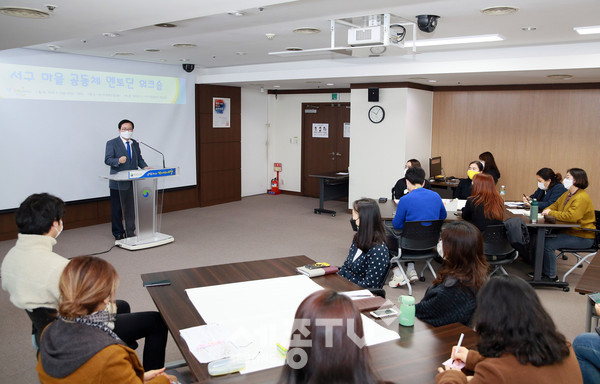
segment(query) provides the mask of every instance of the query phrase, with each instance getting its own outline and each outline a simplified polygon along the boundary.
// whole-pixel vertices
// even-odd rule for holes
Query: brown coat
[[[102,349],[78,369],[69,375],[63,378],[55,378],[48,375],[43,369],[41,362],[38,359],[37,369],[39,378],[42,384],[78,384],[82,383],[93,384],[139,384],[143,383],[143,377],[144,371],[135,351],[121,344],[114,344]],[[160,375],[147,382],[149,384],[170,384],[169,379],[165,376]]]
[[[488,383],[500,384],[504,383],[517,384],[546,384],[550,383],[557,384],[579,384],[583,383],[582,375],[574,351],[569,344],[570,355],[560,363],[547,366],[536,367],[530,364],[523,365],[519,363],[515,356],[511,354],[505,354],[498,358],[485,358],[476,351],[470,350],[467,356],[466,369],[474,371],[474,377],[468,382],[467,377],[462,371],[451,370],[440,373],[436,376],[436,383],[441,384],[451,383],[472,384]]]

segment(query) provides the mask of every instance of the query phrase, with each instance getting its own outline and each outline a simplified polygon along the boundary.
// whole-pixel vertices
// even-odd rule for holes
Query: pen
[[[461,347],[461,343],[462,343],[464,337],[464,333],[461,333],[457,346],[454,352],[456,352]],[[452,363],[454,363],[454,353],[452,355]]]
[[[528,202],[529,200],[529,199],[524,193],[523,196]]]

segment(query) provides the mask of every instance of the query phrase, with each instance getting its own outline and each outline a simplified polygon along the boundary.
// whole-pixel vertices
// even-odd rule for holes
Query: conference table
[[[544,218],[540,218],[533,224],[529,216],[514,214],[506,210],[506,218],[515,217],[519,217],[528,227],[536,230],[536,241],[534,259],[534,277],[529,283],[535,287],[553,287],[562,288],[565,292],[569,292],[569,283],[561,281],[552,282],[542,280],[542,271],[544,247],[546,236],[546,229],[552,230],[579,227],[579,224],[560,222]],[[397,203],[389,199],[385,202],[380,202],[379,205],[382,220],[387,221],[393,220],[397,207]],[[446,221],[449,222],[459,220],[463,220],[460,212],[448,211]]]
[[[349,176],[348,172],[328,172],[330,173],[310,174],[309,177],[319,178],[320,193],[319,198],[319,208],[314,208],[314,213],[317,214],[326,213],[335,216],[336,212],[332,210],[324,209],[324,201],[347,197],[348,197],[349,191]]]
[[[445,181],[441,180],[437,181],[437,180],[430,179],[429,181],[431,186],[431,189],[438,193],[442,198],[447,198],[449,199],[453,198],[453,194],[458,185],[460,181],[459,179],[449,179]]]
[[[236,373],[223,376],[211,377],[208,373],[207,364],[202,364],[197,361],[180,335],[180,330],[205,324],[202,316],[198,313],[186,294],[185,289],[271,278],[297,275],[296,267],[316,262],[305,255],[272,259],[234,263],[143,274],[141,276],[143,281],[170,279],[170,285],[147,287],[149,293],[165,321],[192,374],[199,383],[276,383],[281,372],[281,367],[269,369],[247,374]],[[378,324],[398,332],[402,338],[368,347],[370,352],[375,370],[386,380],[393,382],[428,383],[433,382],[439,366],[450,357],[451,347],[456,344],[461,333],[464,333],[463,345],[468,348],[475,348],[478,336],[472,329],[457,323],[435,328],[417,319],[413,327],[401,327],[396,320],[387,325],[383,320],[375,319]],[[313,278],[314,282],[325,288],[342,291],[363,289],[336,274]]]

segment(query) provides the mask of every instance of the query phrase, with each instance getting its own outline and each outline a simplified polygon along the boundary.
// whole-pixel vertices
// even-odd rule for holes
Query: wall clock
[[[380,106],[375,105],[377,106],[374,106],[369,109],[368,116],[371,122],[375,123],[379,123],[383,121],[385,116],[385,112],[383,108]]]

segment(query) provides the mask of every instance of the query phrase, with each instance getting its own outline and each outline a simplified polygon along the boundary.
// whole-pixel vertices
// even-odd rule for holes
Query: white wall
[[[413,157],[419,159],[426,170],[430,153],[431,144],[433,92],[415,90],[404,88],[380,88],[379,93],[380,102],[368,102],[367,89],[356,89],[351,91],[351,119],[350,164],[349,168],[350,178],[348,207],[350,208],[354,200],[363,197],[377,198],[382,197],[391,197],[391,188],[402,175],[406,160]],[[379,124],[371,123],[368,118],[368,110],[375,105],[381,105],[385,110],[385,119]]]
[[[268,181],[276,175],[273,171],[273,163],[277,162],[282,163],[282,171],[280,175],[280,189],[295,192],[301,192],[301,143],[302,115],[301,104],[308,102],[332,102],[330,93],[324,94],[299,94],[269,95],[268,106],[269,113],[268,136],[268,155],[267,166],[269,174]],[[350,94],[343,92],[335,102],[350,102]]]
[[[270,174],[267,159],[268,143],[267,132],[268,110],[268,97],[266,93],[262,93],[257,90],[252,89],[241,88],[241,188],[242,197],[247,196],[265,193],[270,186]]]

